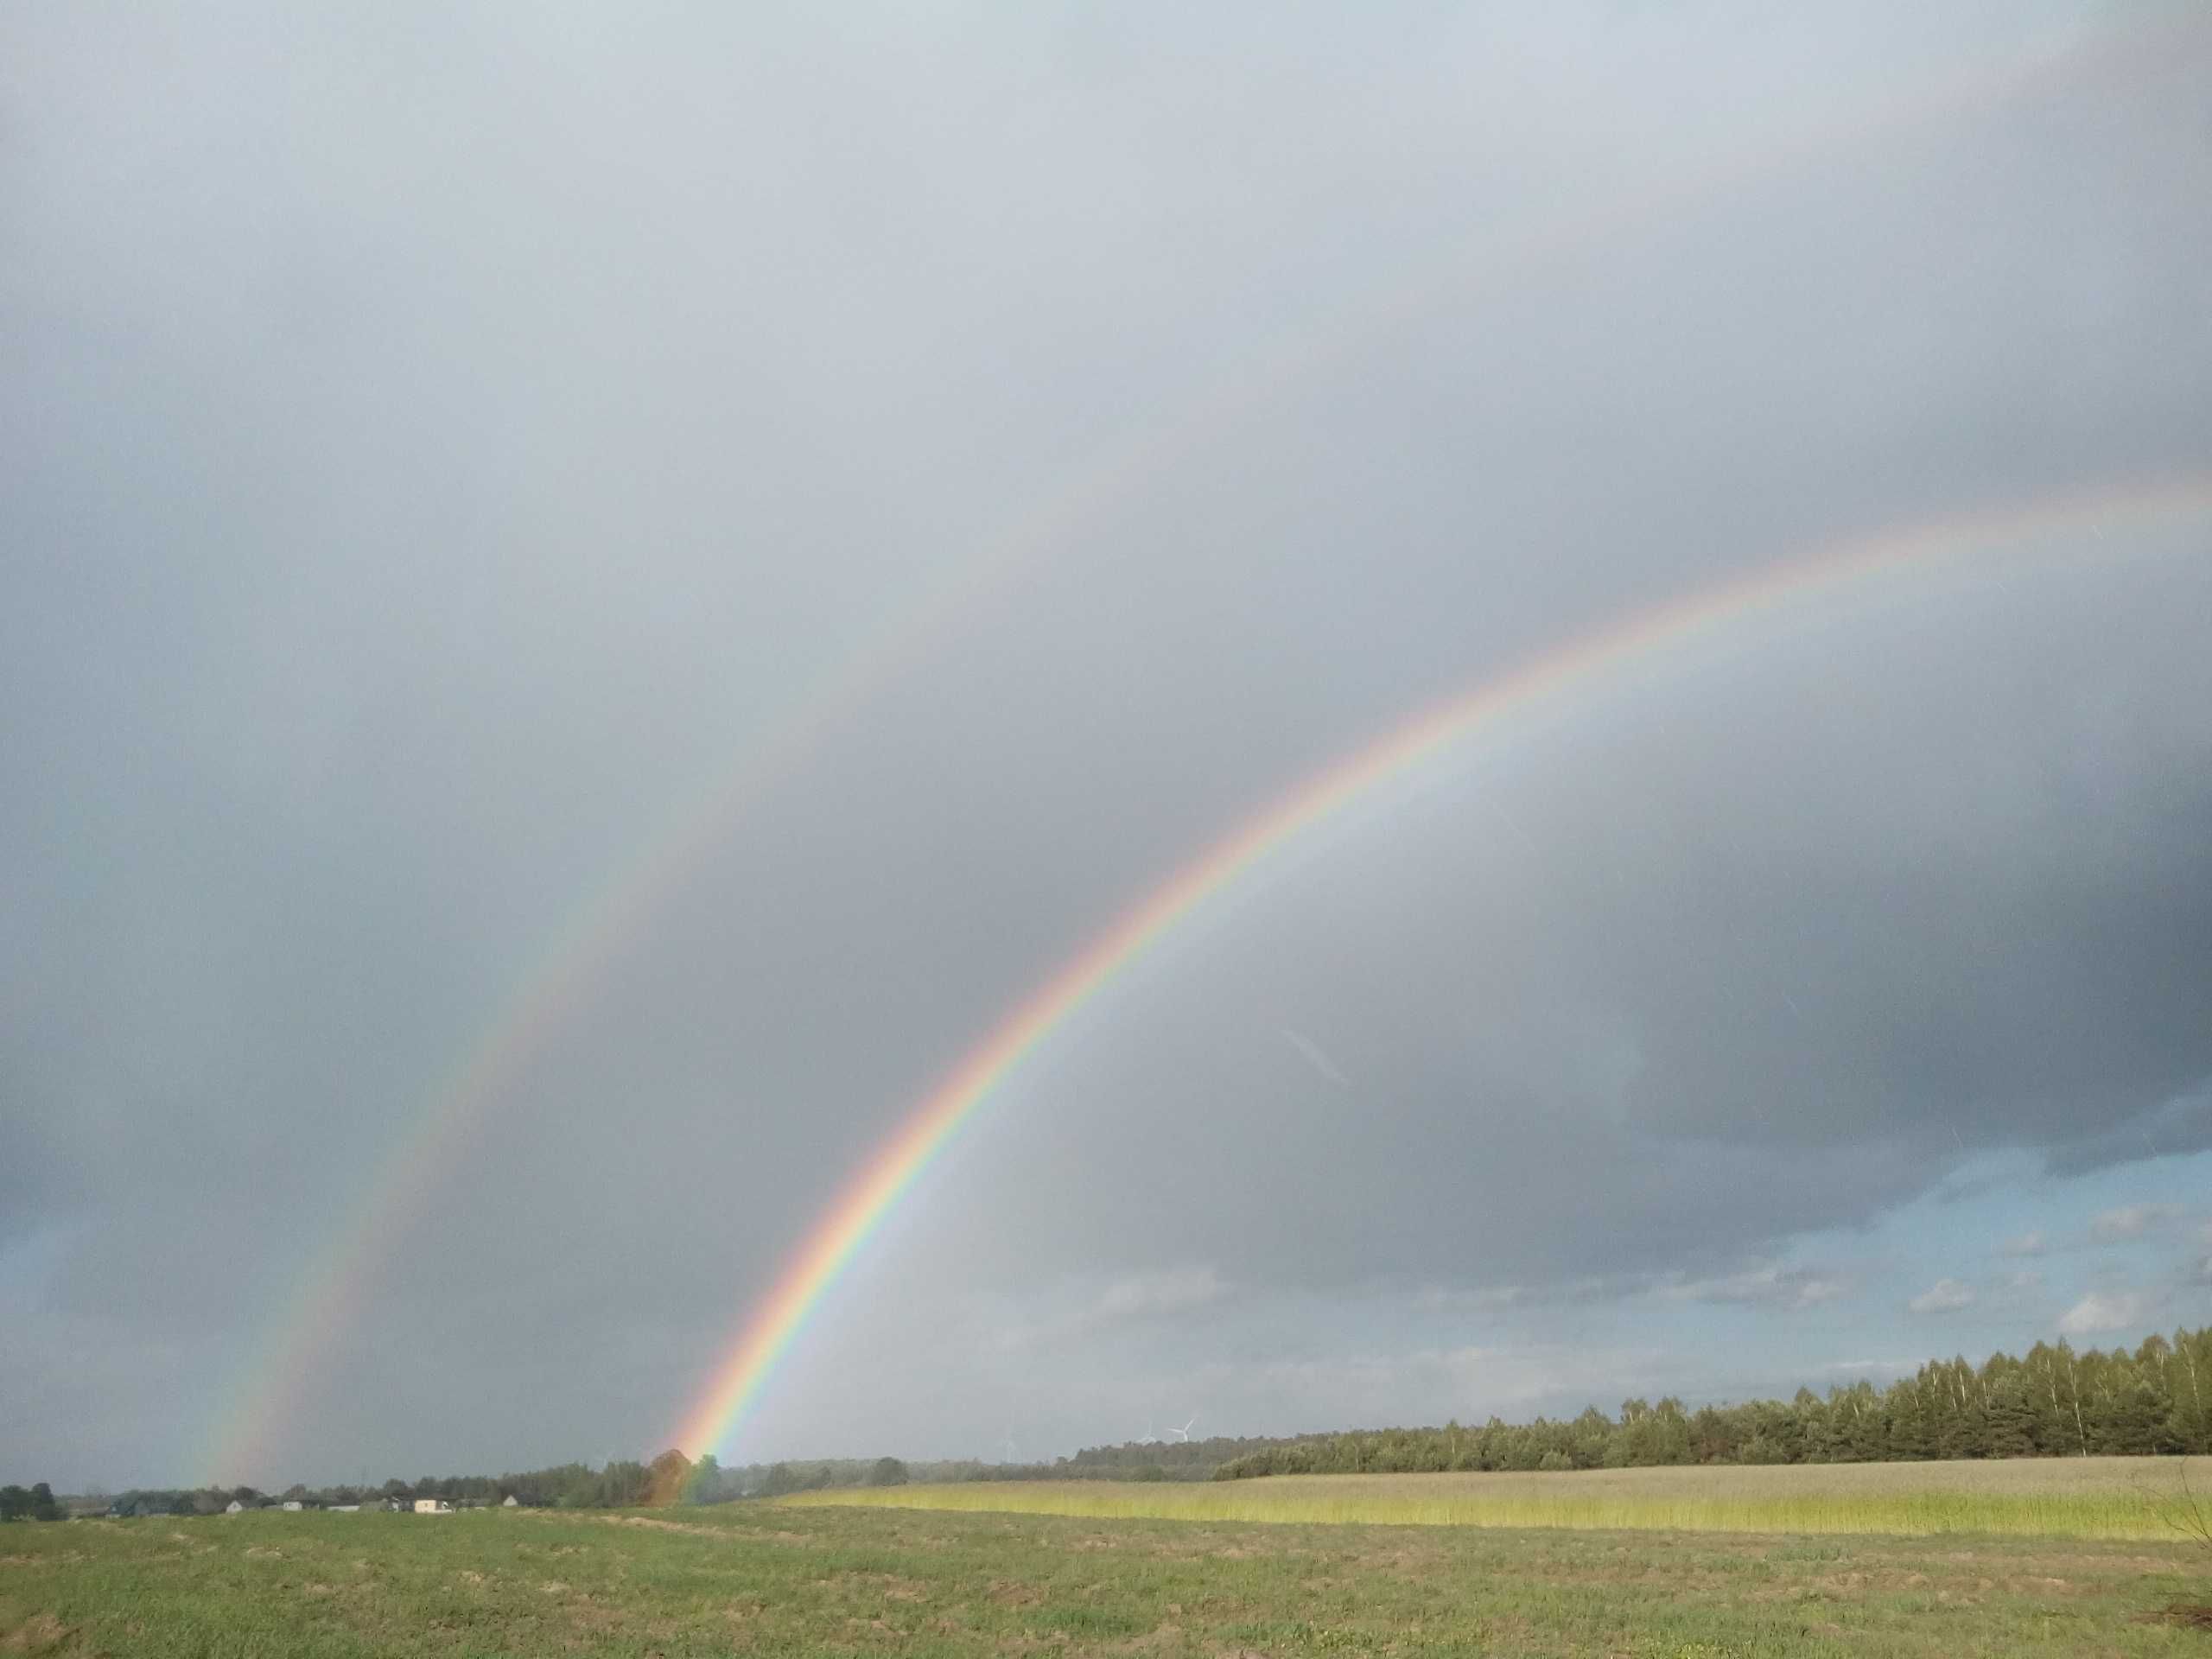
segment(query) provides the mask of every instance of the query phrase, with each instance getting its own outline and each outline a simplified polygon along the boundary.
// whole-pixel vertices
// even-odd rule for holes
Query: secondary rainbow
[[[1176,873],[1014,1007],[925,1099],[833,1200],[749,1315],[704,1394],[685,1415],[674,1443],[693,1456],[724,1446],[830,1291],[910,1188],[983,1104],[1071,1015],[1115,985],[1170,932],[1304,832],[1457,743],[1500,727],[1510,715],[1603,688],[1730,632],[1889,577],[1926,576],[1956,568],[1967,556],[2076,532],[2141,529],[2212,508],[2212,478],[2200,475],[1895,527],[1820,550],[1644,611],[1590,633],[1417,714],[1298,785]]]

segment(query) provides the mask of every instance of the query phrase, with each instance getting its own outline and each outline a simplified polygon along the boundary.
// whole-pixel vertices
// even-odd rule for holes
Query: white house
[[[419,1514],[453,1514],[452,1505],[444,1500],[430,1498],[419,1498],[413,1501],[414,1512]]]
[[[299,1500],[287,1500],[283,1503],[282,1507],[283,1510],[288,1512],[299,1512],[303,1510],[304,1506],[302,1502]]]
[[[518,1501],[515,1494],[510,1493],[503,1501],[502,1507],[519,1507]]]
[[[245,1505],[241,1501],[234,1498],[226,1504],[225,1513],[231,1514],[238,1514],[244,1512]]]

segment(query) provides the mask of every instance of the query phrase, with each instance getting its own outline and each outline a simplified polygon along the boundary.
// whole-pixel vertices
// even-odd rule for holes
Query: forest
[[[1792,1464],[2212,1452],[2212,1327],[2148,1338],[2138,1349],[2075,1353],[2067,1343],[2037,1344],[2022,1358],[1998,1351],[1977,1366],[1962,1357],[1932,1362],[1878,1390],[1869,1379],[1832,1387],[1825,1396],[1801,1388],[1793,1398],[1686,1408],[1677,1398],[1624,1400],[1616,1417],[1592,1407],[1571,1420],[1537,1419],[1532,1422],[1354,1431],[1286,1440],[1224,1461],[1213,1472],[1217,1480],[1297,1473],[1569,1470],[1705,1464]]]

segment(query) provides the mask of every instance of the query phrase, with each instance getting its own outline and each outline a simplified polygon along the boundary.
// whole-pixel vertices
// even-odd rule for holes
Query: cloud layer
[[[1745,1394],[1910,1354],[2205,1318],[2202,1180],[2212,1159],[2212,671],[2207,515],[2131,516],[2130,491],[2198,467],[2212,397],[2201,25],[2064,5],[1794,12],[1749,29],[1722,9],[1392,10],[1351,19],[1052,5],[1013,16],[454,10],[312,17],[242,3],[133,16],[22,12],[0,25],[5,385],[0,391],[0,1153],[1,1462],[61,1484],[192,1478],[300,1306],[349,1285],[332,1339],[299,1355],[253,1479],[594,1459],[663,1441],[808,1224],[897,1123],[1022,997],[1205,847],[1417,709],[1626,619],[1850,538],[2089,495],[2113,511],[1579,683],[1343,811],[1200,909],[1009,1077],[823,1308],[734,1453],[1067,1448],[1203,1411],[1224,1433],[1563,1408],[1630,1391]],[[489,1041],[510,1060],[459,1134],[419,1132]]]

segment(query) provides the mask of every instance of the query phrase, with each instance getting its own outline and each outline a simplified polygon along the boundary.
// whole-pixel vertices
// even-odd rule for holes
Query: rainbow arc
[[[684,1415],[675,1444],[692,1455],[724,1446],[830,1291],[918,1179],[991,1098],[1077,1011],[1105,993],[1214,898],[1253,876],[1271,856],[1349,806],[1460,743],[1503,734],[1514,719],[1720,645],[1726,638],[1885,582],[1926,582],[1980,558],[2017,554],[2064,537],[2075,557],[2110,557],[2106,532],[2142,531],[2212,510],[2212,478],[2197,475],[1897,526],[1831,545],[1623,619],[1421,711],[1308,779],[1232,831],[1157,887],[1015,1005],[912,1112],[828,1206],[747,1317],[703,1394]]]

